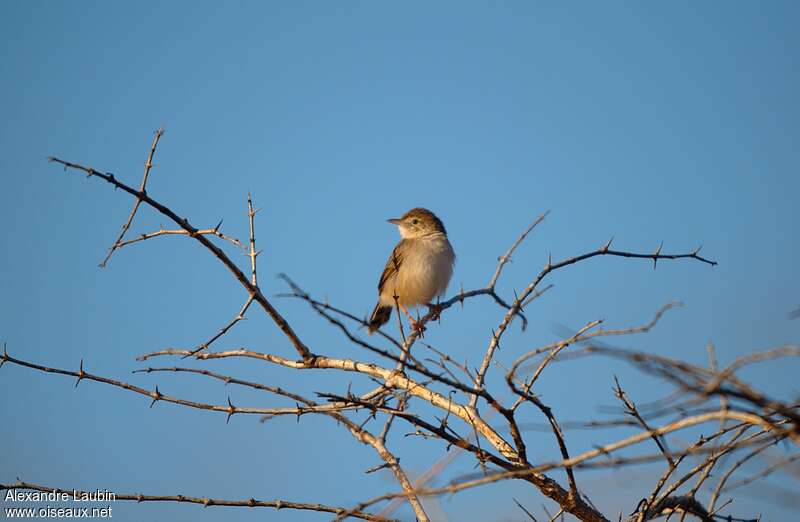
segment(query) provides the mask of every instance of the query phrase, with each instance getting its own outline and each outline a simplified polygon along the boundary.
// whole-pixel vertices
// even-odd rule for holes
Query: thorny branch
[[[750,364],[800,355],[800,347],[788,346],[740,358],[719,370],[714,357],[710,368],[647,353],[593,344],[580,348],[598,338],[648,332],[675,303],[663,306],[649,323],[631,328],[602,329],[598,319],[556,342],[532,349],[500,348],[504,334],[513,320],[519,316],[524,330],[529,322],[523,311],[553,286],[542,282],[553,272],[598,256],[652,260],[655,269],[659,260],[693,260],[713,266],[717,263],[700,255],[700,248],[688,253],[663,254],[661,244],[652,254],[612,250],[610,241],[598,249],[547,265],[512,299],[501,296],[496,287],[507,263],[549,212],[538,216],[498,259],[488,284],[459,292],[419,319],[422,325],[456,305],[486,295],[502,310],[502,317],[490,334],[478,366],[455,360],[449,351],[420,342],[427,351],[425,358],[411,353],[420,331],[402,332],[399,339],[381,330],[378,342],[366,341],[356,332],[367,324],[362,317],[312,297],[285,275],[292,297],[302,300],[372,359],[363,361],[324,355],[338,351],[334,345],[312,351],[262,292],[258,284],[254,217],[258,212],[247,194],[249,241],[244,249],[249,261],[249,276],[212,239],[221,239],[241,248],[241,242],[214,229],[200,229],[146,192],[146,186],[162,130],[155,133],[138,191],[115,178],[112,174],[53,157],[51,161],[102,180],[134,197],[133,209],[101,265],[105,265],[116,249],[162,235],[185,235],[196,240],[221,262],[248,294],[239,312],[207,341],[190,350],[169,348],[147,353],[140,360],[161,356],[190,357],[201,363],[230,358],[244,358],[291,371],[306,370],[333,372],[347,379],[354,375],[371,383],[370,390],[354,393],[348,381],[345,393],[324,390],[317,394],[328,402],[319,404],[293,391],[200,368],[147,367],[134,372],[191,374],[262,391],[291,404],[268,407],[237,406],[229,396],[220,404],[193,401],[86,371],[82,360],[77,371],[50,367],[10,356],[5,345],[0,362],[70,377],[107,384],[150,399],[152,406],[159,402],[226,414],[226,420],[237,414],[258,414],[264,420],[283,415],[326,415],[376,452],[382,463],[366,471],[391,470],[402,491],[381,495],[347,508],[284,501],[230,500],[177,496],[116,495],[119,500],[189,502],[212,506],[241,506],[304,509],[335,514],[337,521],[348,517],[386,521],[402,500],[410,504],[418,520],[429,520],[421,501],[426,496],[460,492],[504,480],[524,480],[560,507],[553,520],[568,513],[583,521],[605,521],[609,519],[588,500],[576,477],[579,470],[613,468],[660,461],[667,464],[647,498],[631,503],[631,518],[640,522],[677,513],[705,520],[748,520],[719,513],[730,508],[730,500],[716,507],[720,494],[776,473],[800,458],[800,410],[798,404],[771,397],[739,378],[737,372]],[[657,401],[637,405],[616,380],[614,392],[628,418],[582,419],[572,423],[557,421],[558,404],[545,405],[539,395],[540,377],[552,364],[575,357],[610,357],[625,360],[643,372],[673,385],[675,391]],[[212,351],[207,350],[243,319],[254,301],[278,327],[295,350],[297,358],[245,348]],[[409,426],[420,440],[435,441],[455,450],[414,481],[410,480],[389,447],[399,426]],[[521,422],[524,402],[535,406],[555,438],[560,458],[548,461],[541,453],[539,442],[525,433],[531,422]],[[563,430],[570,428],[597,429],[598,439],[611,427],[636,431],[632,434],[579,451],[569,450]],[[471,455],[482,473],[438,488],[428,485],[459,452]],[[179,227],[172,231],[164,228],[124,240],[141,203],[173,221]],[[774,451],[778,440],[791,445],[795,451],[789,456],[772,456],[772,464],[738,482],[729,481],[746,462]],[[736,458],[712,489],[706,509],[697,498],[706,493],[701,486],[714,476],[712,469],[733,454]],[[504,380],[509,390],[489,388],[486,378],[492,365],[502,366],[512,361]],[[697,427],[714,430],[689,446],[671,435]],[[40,485],[19,482],[2,488],[57,491]],[[564,487],[544,473],[564,469],[568,485]],[[659,452],[634,452],[650,440],[654,441]],[[364,511],[372,505],[389,501],[378,516]],[[383,421],[375,435],[366,428],[368,421],[379,418]],[[500,425],[490,425],[487,419],[499,412]],[[527,447],[535,441],[537,450],[530,455]],[[488,405],[488,412],[479,411],[479,403]]]
[[[281,500],[275,500],[269,501],[252,498],[241,500],[218,499],[207,497],[197,497],[181,495],[154,495],[115,493],[115,501],[156,502],[172,502],[198,504],[207,507],[213,506],[228,507],[262,507],[273,508],[277,510],[286,509],[313,511],[336,514],[340,514],[348,511],[344,508],[312,503],[303,503]],[[82,490],[71,488],[55,488],[17,480],[14,484],[0,484],[0,491],[9,490],[28,490],[52,493],[65,493],[69,495],[86,493]],[[395,519],[389,519],[358,511],[349,511],[350,516],[364,520],[378,522],[389,522]]]
[[[263,294],[258,286],[253,284],[244,274],[240,268],[222,250],[203,235],[198,234],[198,229],[191,225],[187,218],[182,218],[172,210],[149,196],[146,192],[136,190],[116,179],[113,174],[100,172],[92,168],[51,157],[50,161],[62,165],[66,170],[71,169],[85,172],[88,177],[97,177],[137,198],[174,222],[205,247],[233,274],[235,278],[264,310],[287,337],[298,353],[304,359],[313,359],[313,355],[308,348],[300,339],[288,323]]]
[[[157,237],[172,235],[183,235],[188,236],[189,234],[186,230],[178,229],[164,229],[163,227],[156,231],[148,233],[143,233],[133,239],[122,241],[116,243],[116,249]],[[196,232],[197,235],[212,235],[229,242],[238,247],[242,246],[240,241],[236,238],[226,235],[219,231],[220,224],[214,228],[208,229],[201,229]]]
[[[110,248],[106,256],[99,266],[104,268],[113,254],[117,249],[123,246],[123,239],[130,226],[139,207],[142,201],[142,197],[137,197],[130,213],[126,221],[123,225],[119,235]],[[157,146],[160,139],[164,132],[164,129],[158,129],[155,133],[147,159],[145,163],[143,177],[139,189],[139,194],[145,194],[146,186],[151,168],[153,167],[153,159],[155,155]],[[141,239],[147,239],[146,237]]]

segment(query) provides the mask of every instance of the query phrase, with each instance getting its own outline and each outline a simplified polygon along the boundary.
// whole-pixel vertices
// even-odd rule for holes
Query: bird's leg
[[[400,308],[401,308],[408,318],[410,323],[411,328],[416,331],[422,336],[424,331],[426,330],[425,326],[420,322],[416,321],[412,316],[408,310],[403,304],[399,304]]]

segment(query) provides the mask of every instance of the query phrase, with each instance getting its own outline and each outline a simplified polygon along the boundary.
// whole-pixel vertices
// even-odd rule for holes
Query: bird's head
[[[403,238],[407,239],[423,237],[436,234],[442,234],[446,235],[446,230],[441,220],[429,210],[422,208],[414,208],[405,213],[402,217],[386,220],[390,223],[397,225],[400,233]]]

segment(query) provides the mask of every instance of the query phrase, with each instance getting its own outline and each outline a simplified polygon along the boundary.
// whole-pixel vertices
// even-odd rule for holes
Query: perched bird
[[[413,328],[421,331],[425,328],[416,322],[408,311],[409,307],[424,304],[435,310],[436,306],[432,302],[434,298],[444,293],[450,280],[455,260],[455,254],[449,241],[442,221],[429,210],[422,208],[414,208],[405,213],[401,218],[389,219],[388,222],[397,225],[402,238],[391,253],[379,280],[378,289],[379,298],[369,321],[369,334],[374,332],[389,320],[393,308],[398,305],[407,316]]]

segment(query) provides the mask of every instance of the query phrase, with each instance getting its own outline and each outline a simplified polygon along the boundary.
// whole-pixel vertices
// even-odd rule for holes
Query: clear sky
[[[105,269],[97,268],[131,208],[129,196],[45,162],[48,154],[93,166],[137,186],[154,129],[165,127],[148,191],[203,228],[224,219],[223,231],[246,238],[246,193],[256,198],[261,285],[268,296],[286,290],[274,275],[285,271],[307,290],[357,314],[367,314],[375,303],[377,277],[398,233],[385,220],[418,205],[431,208],[444,220],[458,257],[450,293],[486,284],[501,253],[537,214],[553,211],[507,267],[499,288],[505,296],[526,285],[552,254],[554,260],[598,248],[613,235],[618,248],[651,253],[662,240],[665,252],[690,251],[702,244],[717,268],[689,261],[652,263],[620,259],[595,259],[553,275],[554,288],[527,311],[532,324],[524,335],[513,329],[499,354],[502,362],[596,318],[616,328],[646,322],[662,304],[677,299],[686,303],[646,337],[618,341],[623,345],[706,363],[706,342],[714,341],[722,364],[748,351],[800,341],[800,321],[787,318],[800,304],[798,227],[800,223],[800,4],[796,2],[501,2],[0,2],[0,180],[0,336],[13,356],[75,370],[82,357],[89,370],[195,400],[269,407],[280,401],[185,375],[131,375],[138,354],[168,346],[195,346],[236,314],[246,295],[215,260],[186,238],[161,238],[117,252]],[[0,483],[21,479],[57,486],[149,493],[271,498],[348,505],[397,487],[388,476],[362,474],[379,460],[326,418],[277,419],[263,425],[251,416],[234,418],[162,404],[148,410],[146,400],[118,390],[6,365],[0,372]],[[613,405],[612,376],[619,375],[634,400],[645,403],[665,391],[619,362],[555,365],[538,390],[562,420],[597,417],[597,405]],[[450,310],[426,339],[474,367],[502,313],[485,300]],[[543,497],[523,484],[506,484],[439,500],[451,520],[519,520],[512,496],[540,514]],[[114,520],[254,520],[307,520],[308,514],[116,503]],[[370,386],[354,376],[286,372],[249,361],[228,361],[207,367],[305,392]],[[654,469],[637,468],[609,480],[587,473],[584,486],[609,515],[632,511]],[[274,301],[315,352],[367,358],[299,302]],[[218,345],[292,354],[279,330],[256,314]],[[797,396],[798,363],[789,360],[747,375],[780,397]],[[444,453],[441,443],[398,437],[392,443],[413,475]],[[732,514],[784,521],[794,504],[777,502],[766,489],[761,496],[737,498]],[[550,434],[529,432],[530,447],[543,458],[556,451]],[[569,434],[576,453],[617,434]],[[165,220],[146,209],[134,221],[135,233],[155,230]],[[439,479],[439,485],[475,468],[463,457]]]

